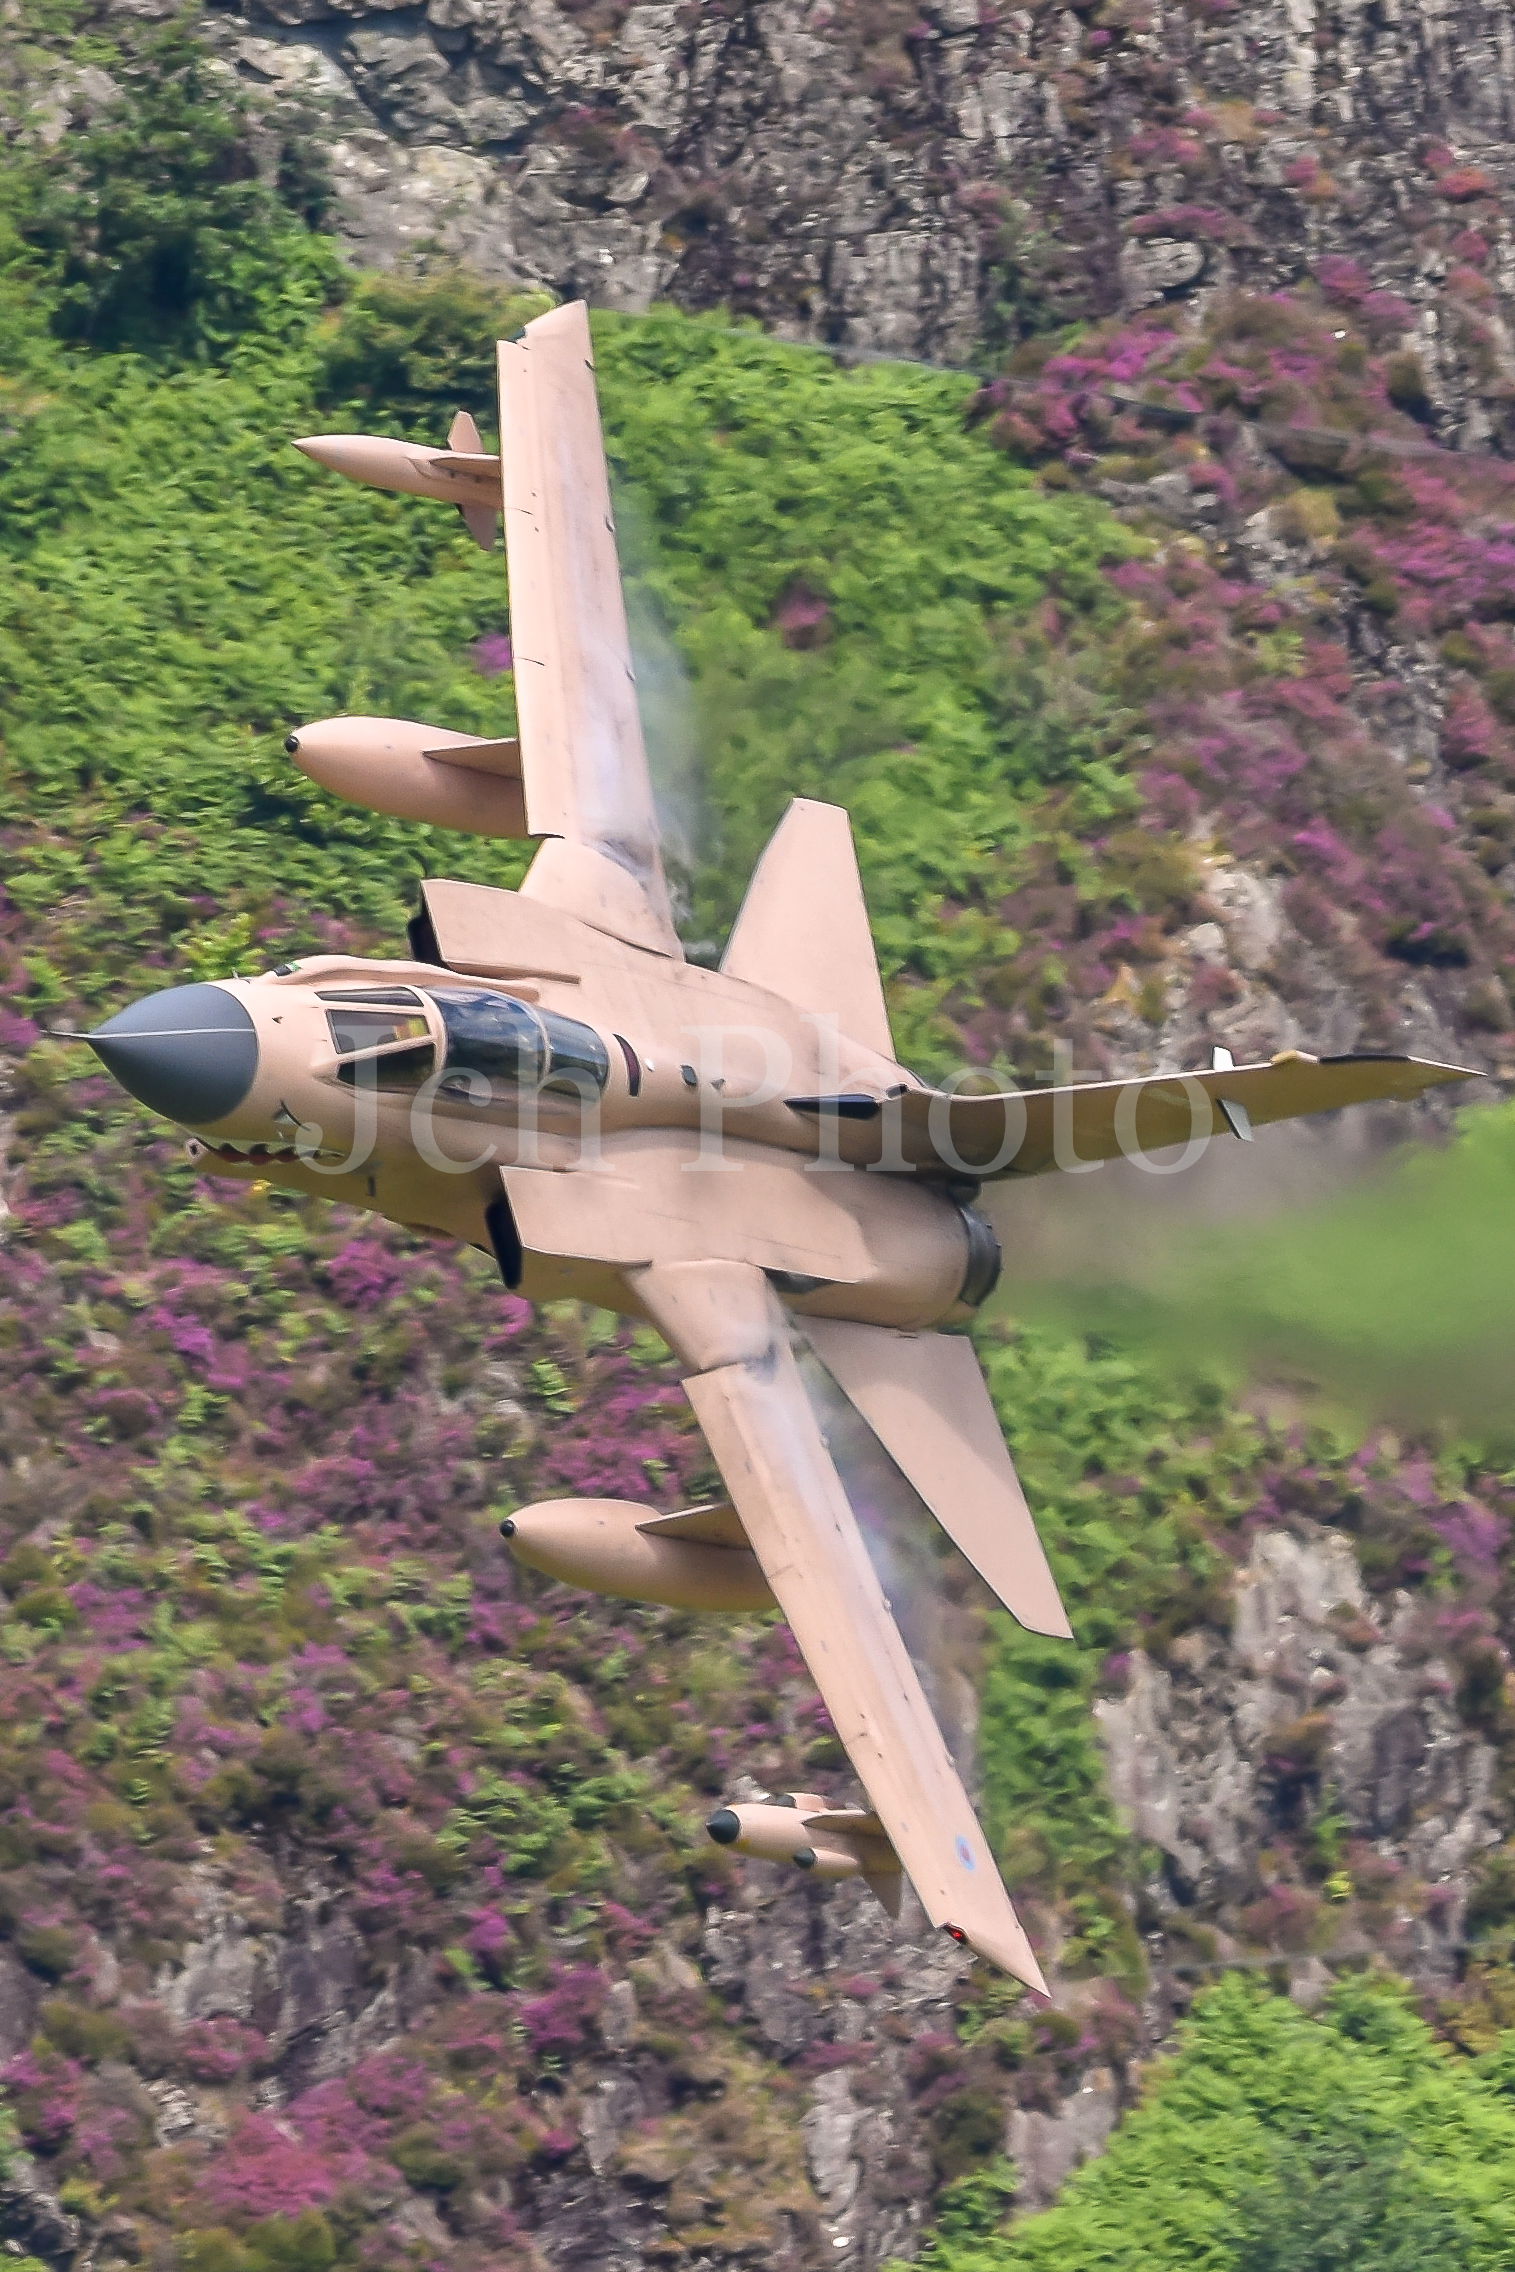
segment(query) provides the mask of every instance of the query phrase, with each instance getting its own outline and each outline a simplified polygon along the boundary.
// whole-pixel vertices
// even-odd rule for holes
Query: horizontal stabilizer
[[[957,1547],[1014,1617],[1030,1630],[1053,1637],[1071,1638],[1071,1626],[1003,1437],[973,1345],[965,1336],[935,1332],[912,1333],[842,1321],[806,1319],[803,1330],[828,1371]]]
[[[792,1098],[791,1109],[832,1125],[832,1142],[844,1161],[902,1169],[933,1168],[981,1178],[1073,1170],[1103,1161],[1250,1133],[1253,1127],[1379,1100],[1411,1101],[1436,1086],[1478,1076],[1471,1070],[1405,1056],[1369,1053],[1318,1058],[1288,1050],[1266,1063],[985,1095],[913,1089],[865,1106],[857,1096]]]

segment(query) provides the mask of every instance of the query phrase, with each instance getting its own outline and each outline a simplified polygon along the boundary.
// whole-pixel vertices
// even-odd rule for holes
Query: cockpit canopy
[[[409,989],[407,988],[321,990],[319,998],[327,1004],[327,1020],[333,1046],[339,1060],[338,1078],[354,1086],[361,1077],[382,1087],[418,1087],[433,1071],[435,1056],[431,1025],[421,995]]]
[[[426,994],[403,987],[321,989],[341,1081],[414,1090],[440,1071],[439,1094],[454,1090],[477,1104],[504,1093],[556,1093],[590,1102],[603,1091],[609,1076],[609,1056],[601,1037],[589,1026],[555,1012],[538,1009],[514,996],[477,989],[437,989]],[[429,1009],[440,1019],[444,1040],[440,1068]]]

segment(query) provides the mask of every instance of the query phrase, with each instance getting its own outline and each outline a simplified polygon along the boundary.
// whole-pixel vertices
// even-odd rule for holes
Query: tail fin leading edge
[[[758,862],[720,966],[726,974],[759,986],[825,1021],[836,1019],[844,1036],[892,1062],[895,1055],[848,815],[843,808],[807,799],[794,799]]]

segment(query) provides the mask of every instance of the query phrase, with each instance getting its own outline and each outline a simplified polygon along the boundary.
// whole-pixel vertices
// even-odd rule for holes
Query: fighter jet
[[[286,745],[293,762],[334,794],[380,811],[538,846],[519,891],[431,880],[397,960],[314,957],[255,976],[169,988],[131,1006],[90,1037],[102,1061],[136,1097],[192,1133],[191,1152],[206,1173],[326,1196],[492,1253],[505,1285],[534,1301],[574,1298],[653,1324],[671,1348],[728,1497],[674,1514],[604,1499],[524,1507],[502,1526],[523,1563],[592,1590],[687,1608],[741,1613],[777,1607],[791,1627],[863,1790],[857,1806],[806,1793],[719,1807],[706,1826],[714,1840],[830,1878],[861,1877],[893,1911],[908,1878],[930,1922],[1044,1995],[1047,1988],[941,1727],[951,1675],[929,1597],[932,1575],[896,1519],[940,1529],[1014,1618],[1037,1634],[1072,1635],[964,1326],[996,1283],[1000,1247],[975,1199],[983,1184],[1218,1138],[1248,1140],[1263,1124],[1379,1098],[1413,1098],[1460,1069],[1389,1055],[1214,1062],[1195,1072],[983,1094],[928,1086],[897,1061],[846,811],[822,801],[792,802],[758,863],[718,969],[685,959],[670,906],[633,675],[585,307],[574,303],[540,317],[498,349],[501,456],[460,420],[446,452],[373,437],[308,437],[296,446],[349,478],[454,502],[485,545],[503,515],[518,733],[490,740],[410,720],[340,717],[298,727]]]

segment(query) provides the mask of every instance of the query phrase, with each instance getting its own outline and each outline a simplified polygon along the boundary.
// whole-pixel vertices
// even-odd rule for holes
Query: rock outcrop
[[[1160,1856],[1161,1872],[1146,1895],[1156,1915],[1219,1963],[1246,1956],[1245,1933],[1306,1960],[1324,1950],[1345,1960],[1385,1954],[1422,1981],[1448,1984],[1457,1971],[1475,1865],[1503,1834],[1494,1749],[1454,1708],[1458,1677],[1427,1607],[1404,1595],[1384,1606],[1369,1599],[1351,1545],[1338,1534],[1284,1531],[1262,1533],[1237,1578],[1234,1627],[1229,1642],[1197,1630],[1175,1642],[1167,1668],[1133,1654],[1124,1695],[1099,1706],[1115,1801],[1135,1834]],[[1302,1839],[1330,1842],[1337,1864],[1322,1895],[1304,1889],[1292,1864]]]
[[[505,279],[634,309],[666,296],[690,306],[731,305],[792,336],[959,363],[1039,322],[1153,305],[1235,283],[1266,290],[1300,282],[1326,259],[1351,259],[1409,301],[1434,384],[1473,438],[1504,425],[1515,270],[1509,203],[1515,184],[1515,34],[1503,0],[1399,0],[1372,7],[1350,0],[1114,0],[1100,7],[986,5],[976,0],[725,0],[718,6],[555,0],[448,0],[391,8],[341,0],[249,0],[212,18],[229,60],[261,99],[305,102],[327,117],[342,225],[360,256],[385,264],[432,247]],[[1472,259],[1494,287],[1491,332],[1475,344],[1443,306],[1448,273]]]

